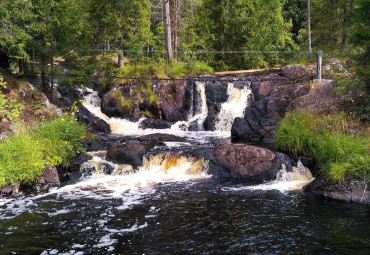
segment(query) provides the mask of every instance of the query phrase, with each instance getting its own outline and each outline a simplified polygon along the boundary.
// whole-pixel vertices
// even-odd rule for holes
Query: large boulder
[[[262,148],[248,145],[240,144],[228,144],[219,147],[215,149],[215,156],[222,166],[229,170],[232,178],[235,178],[248,181],[262,181],[271,180],[275,179],[277,173],[278,167],[278,159],[274,153],[266,148]]]
[[[285,79],[275,74],[273,74],[263,77],[262,82],[253,82],[251,87],[254,95],[254,101],[249,104],[245,112],[244,119],[246,123],[238,119],[234,121],[234,127],[243,126],[248,129],[248,136],[251,139],[261,139],[266,138],[270,139],[274,137],[276,125],[283,118],[291,103],[294,100],[298,97],[309,93],[309,86],[297,84],[287,78]],[[238,134],[234,128],[233,132],[235,141],[243,140],[247,137]]]
[[[143,161],[143,157],[145,153],[146,149],[145,146],[140,143],[136,141],[129,141],[125,144],[120,146],[115,146],[108,150],[107,155],[107,159],[109,159],[115,162],[122,164],[127,164],[131,165],[135,168],[136,168],[142,165]]]
[[[102,119],[98,118],[91,113],[85,106],[81,105],[80,105],[76,115],[78,121],[87,125],[94,130],[103,132],[109,134],[111,131],[109,124]]]
[[[185,89],[187,85],[187,79],[181,79],[173,81],[168,81],[164,85],[165,81],[158,82],[153,85],[153,92],[157,95],[158,99],[158,103],[161,113],[161,118],[170,122],[176,122],[181,120],[185,120],[186,116],[184,108],[185,100]]]
[[[115,88],[103,95],[101,104],[102,112],[106,114],[107,116],[112,117],[118,117],[135,121],[139,119],[140,110],[138,105],[134,103],[130,96],[130,89],[127,85],[123,87]]]
[[[339,200],[348,202],[352,202],[366,204],[370,204],[370,183],[366,182],[362,180],[354,179],[348,179],[341,183],[334,183],[329,180],[323,176],[319,176],[312,182],[305,187],[304,191],[315,195],[327,198]]]

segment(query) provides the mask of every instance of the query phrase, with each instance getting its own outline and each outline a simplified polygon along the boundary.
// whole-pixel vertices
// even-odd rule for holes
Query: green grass
[[[19,183],[29,183],[33,181],[42,174],[45,164],[68,166],[70,159],[79,151],[84,151],[81,142],[85,135],[85,128],[79,124],[72,116],[64,115],[63,117],[47,122],[41,124],[37,127],[21,131],[7,139],[2,143],[0,143],[0,186],[10,183],[12,184]]]
[[[324,165],[322,171],[336,183],[350,177],[355,177],[370,181],[370,135],[367,134],[362,137],[355,134],[349,134],[347,131],[348,122],[345,116],[341,115],[320,117],[307,113],[293,112],[288,114],[279,124],[275,138],[275,142],[278,147],[285,150],[296,156],[300,154],[311,156]]]

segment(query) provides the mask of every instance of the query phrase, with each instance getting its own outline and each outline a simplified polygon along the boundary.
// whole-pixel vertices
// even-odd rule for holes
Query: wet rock
[[[95,162],[86,162],[84,163],[83,163],[80,169],[80,171],[82,175],[82,176],[86,177],[87,176],[91,176],[92,174],[97,172],[97,166]]]
[[[217,159],[225,168],[229,169],[232,178],[238,178],[250,181],[262,181],[271,180],[275,179],[278,168],[278,163],[276,155],[271,151],[267,149],[248,145],[238,144],[228,144],[220,147],[216,148],[215,153]]]
[[[367,183],[362,180],[354,179],[348,179],[341,183],[333,183],[324,176],[318,177],[312,182],[305,187],[304,191],[314,195],[321,196],[327,198],[339,200],[347,202],[352,202],[366,204],[370,204],[370,183]]]
[[[81,168],[82,164],[86,162],[91,159],[91,156],[88,155],[82,152],[80,152],[70,161],[70,165],[68,169],[70,172],[79,171]]]
[[[81,105],[78,110],[76,115],[79,122],[83,123],[87,125],[93,129],[99,131],[109,134],[111,131],[109,124],[107,123],[103,120],[94,116],[85,106]]]
[[[83,143],[83,147],[88,151],[101,151],[108,150],[109,146],[110,146],[110,142],[109,138],[103,135],[95,134],[93,139],[86,137]]]
[[[139,109],[137,104],[134,105],[132,101],[126,105],[125,102],[130,99],[130,91],[129,93],[130,88],[121,87],[119,88],[115,88],[106,93],[102,98],[101,107],[103,113],[110,117],[118,117],[126,119],[129,119],[136,122],[139,118]],[[138,110],[135,112],[136,107]]]
[[[122,175],[127,175],[135,173],[135,172],[132,166],[130,165],[118,165],[116,170],[112,173],[113,176]]]
[[[186,141],[185,139],[174,135],[164,134],[158,133],[154,133],[156,134],[151,134],[139,137],[138,140],[144,142],[165,142],[163,141],[172,142],[182,142]]]
[[[60,182],[58,173],[56,167],[51,166],[47,164],[44,169],[43,171],[43,175],[41,177],[36,180],[36,184],[35,187],[37,191],[46,191],[53,187],[58,187],[60,186]]]
[[[17,196],[19,192],[19,189],[20,185],[18,184],[7,184],[0,187],[0,196]]]
[[[158,102],[160,109],[162,119],[171,122],[175,122],[185,120],[186,113],[184,109],[185,99],[185,88],[187,84],[186,78],[182,80],[168,81],[167,82],[163,81],[154,82],[152,86],[153,90],[158,98]]]
[[[171,127],[173,123],[164,120],[156,119],[145,119],[145,120],[141,122],[139,127],[143,129],[167,129],[171,128]]]
[[[65,184],[69,185],[77,183],[79,181],[80,181],[81,176],[82,178],[82,173],[79,171],[75,171],[77,172],[69,173],[68,174],[68,179],[69,179],[67,183]]]
[[[251,136],[253,133],[253,129],[251,128],[246,120],[242,118],[235,118],[235,119],[233,123],[231,131],[231,135],[233,140],[242,141],[247,141],[251,140]]]
[[[146,151],[145,146],[138,142],[134,141],[128,141],[127,143],[121,146],[116,146],[107,151],[107,159],[109,159],[115,162],[122,164],[127,164],[131,165],[135,168],[141,166],[143,161],[143,157]]]

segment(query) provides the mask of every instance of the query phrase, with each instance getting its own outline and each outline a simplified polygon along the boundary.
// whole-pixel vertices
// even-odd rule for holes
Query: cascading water
[[[241,88],[237,88],[234,83],[229,83],[227,91],[228,97],[227,102],[223,103],[215,125],[216,131],[230,132],[234,119],[238,117],[243,117],[249,99],[252,95],[252,90],[251,92],[250,86],[244,86]]]
[[[84,93],[83,101],[83,105],[92,113],[97,117],[102,119],[110,125],[112,132],[116,134],[135,135],[141,134],[142,135],[146,134],[146,132],[139,128],[140,122],[132,122],[128,120],[119,118],[110,118],[101,111],[101,100],[98,94],[98,92],[88,88],[87,87],[84,91],[80,90],[83,95]]]
[[[203,123],[207,116],[208,112],[205,89],[206,83],[197,81],[191,84],[192,86],[190,98],[190,108],[188,114],[188,121],[181,121],[174,124],[171,128],[173,130],[188,130],[190,129],[198,131],[204,130]]]

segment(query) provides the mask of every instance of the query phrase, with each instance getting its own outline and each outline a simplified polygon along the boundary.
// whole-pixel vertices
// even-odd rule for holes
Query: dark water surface
[[[239,189],[231,184],[222,184],[212,179],[190,183],[176,183],[159,185],[149,191],[143,191],[140,197],[132,199],[133,203],[128,209],[122,208],[122,199],[117,197],[101,198],[88,197],[75,199],[54,194],[36,198],[25,198],[22,203],[13,201],[0,207],[0,254],[187,254],[370,254],[370,207],[320,199],[298,192],[288,192]]]

